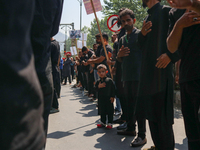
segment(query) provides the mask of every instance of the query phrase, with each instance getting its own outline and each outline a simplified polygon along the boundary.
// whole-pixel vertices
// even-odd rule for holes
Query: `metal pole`
[[[82,28],[82,0],[80,0],[80,32]]]

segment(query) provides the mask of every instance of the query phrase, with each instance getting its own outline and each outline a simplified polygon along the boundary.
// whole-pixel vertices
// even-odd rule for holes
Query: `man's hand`
[[[83,65],[86,66],[89,64],[86,62],[84,62]]]
[[[166,68],[167,66],[171,61],[171,60],[166,53],[162,54],[157,60],[159,62],[156,63],[156,67],[159,68]]]
[[[178,20],[176,24],[178,28],[183,28],[181,29],[188,27],[189,27],[196,24],[200,24],[200,15],[195,12],[190,12],[186,11],[184,15]]]
[[[112,104],[114,101],[114,97],[111,97],[110,99]]]
[[[118,58],[122,57],[129,56],[130,50],[128,47],[124,47],[124,46],[123,44],[117,55],[117,57],[120,57]]]
[[[93,71],[93,70],[94,69],[90,70],[90,73],[94,72]]]
[[[145,36],[150,32],[151,32],[152,29],[150,29],[152,26],[152,22],[150,21],[146,23],[146,20],[145,22],[144,20],[143,25],[141,32],[143,36]]]
[[[98,88],[102,88],[106,87],[106,83],[104,81],[103,83],[99,83]]]
[[[112,67],[111,72],[112,75],[116,75],[116,68],[114,67]]]

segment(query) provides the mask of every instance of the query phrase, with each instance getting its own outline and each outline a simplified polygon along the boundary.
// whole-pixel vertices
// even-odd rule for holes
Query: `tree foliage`
[[[93,44],[96,43],[95,36],[95,35],[99,33],[99,32],[98,28],[97,23],[95,18],[91,23],[91,28],[88,28],[87,44],[88,47],[91,48],[92,48]],[[109,42],[110,41],[110,37],[111,37],[113,33],[108,29],[107,24],[107,19],[108,17],[103,18],[105,19],[98,20],[100,27],[102,33],[104,33],[104,32],[108,34],[109,38]]]
[[[114,33],[110,31],[107,26],[107,20],[111,15],[118,14],[119,9],[123,7],[131,9],[134,13],[136,18],[136,22],[135,27],[136,27],[141,30],[144,18],[147,16],[147,8],[143,8],[142,5],[142,0],[104,0],[105,5],[103,7],[103,11],[104,17],[101,21],[100,19],[99,22],[102,33],[105,32],[109,35],[110,38],[112,34]],[[99,33],[97,23],[95,19],[91,22],[91,27],[89,28],[85,26],[83,27],[82,32],[83,32],[88,34],[87,39],[87,46],[92,49],[92,45],[96,42],[95,39],[95,35]],[[165,0],[160,3],[167,5],[167,0],[166,2]],[[112,45],[111,41],[110,44],[111,45]]]
[[[103,7],[103,13],[105,16],[109,16],[114,14],[118,14],[119,9],[123,7],[130,9],[134,12],[136,18],[136,22],[135,26],[140,29],[142,28],[143,21],[144,19],[147,15],[147,8],[143,8],[142,5],[142,0],[104,0],[105,5]],[[164,0],[164,1],[161,2],[161,3],[166,5],[167,3],[168,2]]]

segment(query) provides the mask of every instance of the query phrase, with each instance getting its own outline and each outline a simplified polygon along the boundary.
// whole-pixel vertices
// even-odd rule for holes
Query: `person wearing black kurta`
[[[162,150],[174,150],[174,136],[172,127],[174,115],[173,114],[173,63],[179,60],[179,55],[176,53],[173,54],[168,51],[167,47],[166,42],[168,31],[169,23],[169,19],[168,15],[171,8],[164,6],[160,5],[159,1],[149,0],[156,3],[152,6],[148,6],[151,3],[146,3],[149,8],[148,15],[145,19],[146,23],[152,23],[151,29],[145,29],[145,24],[138,36],[138,40],[142,51],[142,63],[140,80],[139,87],[139,97],[137,108],[137,112],[139,115],[143,115],[149,120],[149,124],[152,138],[155,145],[157,149]],[[158,67],[157,60],[161,55],[168,59],[170,58],[169,64],[164,68],[163,66]],[[148,34],[144,35],[145,31]]]
[[[71,83],[71,65],[70,64],[72,63],[69,55],[67,55],[67,58],[64,63],[63,70],[64,85],[66,85],[67,81],[67,77],[68,78],[70,85]]]
[[[179,51],[181,56],[181,61],[180,68],[179,79],[181,94],[181,104],[184,121],[186,133],[188,141],[188,150],[195,150],[200,149],[200,122],[198,119],[198,111],[200,107],[200,37],[199,39],[200,33],[200,26],[199,22],[195,21],[191,17],[187,22],[183,20],[188,18],[186,14],[196,14],[193,12],[189,12],[184,15],[186,10],[171,9],[170,14],[170,31],[172,31],[168,38],[168,47],[171,52]]]
[[[0,9],[0,66],[1,70],[0,75],[0,140],[0,150],[40,150],[43,148],[45,141],[45,137],[43,123],[44,121],[42,116],[43,110],[43,97],[41,88],[35,69],[34,62],[34,58],[31,46],[30,34],[30,30],[33,18],[35,5],[35,1],[19,0],[1,0]]]
[[[52,37],[51,42],[51,47],[50,45],[51,54],[52,70],[53,79],[54,89],[53,96],[52,107],[57,110],[58,110],[58,105],[59,105],[58,101],[58,97],[60,92],[60,78],[59,69],[58,62],[60,59],[60,49],[59,42],[58,42],[54,39]]]
[[[112,124],[113,120],[114,107],[113,104],[110,99],[112,96],[114,99],[115,95],[115,87],[113,82],[111,78],[105,77],[103,78],[99,78],[96,83],[95,86],[95,88],[98,92],[98,113],[101,117],[101,122],[104,124],[106,124],[106,118],[108,115],[108,124]],[[104,83],[107,85],[103,88],[98,88],[99,83]]]
[[[50,37],[52,37],[58,33],[61,16],[63,3],[63,0],[35,0],[35,11],[32,25],[31,30],[31,41],[34,55],[36,71],[42,88],[44,99],[44,110],[43,114],[44,122],[44,129],[47,136],[48,121],[48,117],[50,112],[53,96],[53,87],[52,70],[50,56],[50,52],[49,48],[50,44]]]

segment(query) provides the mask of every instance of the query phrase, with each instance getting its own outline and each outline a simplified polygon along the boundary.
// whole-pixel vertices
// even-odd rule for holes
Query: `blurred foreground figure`
[[[30,30],[32,22],[34,11],[34,1],[20,0],[1,0],[0,9],[0,66],[2,70],[0,73],[0,140],[0,150],[41,150],[44,145],[45,137],[44,139],[43,120],[42,116],[43,110],[43,106],[42,99],[43,101],[42,93],[37,76],[35,71],[34,62],[30,39]]]

